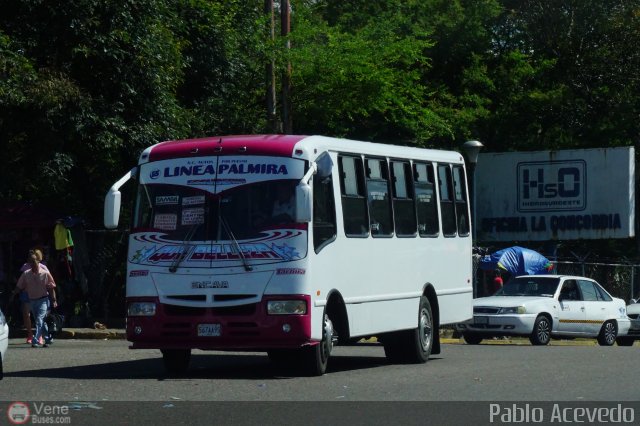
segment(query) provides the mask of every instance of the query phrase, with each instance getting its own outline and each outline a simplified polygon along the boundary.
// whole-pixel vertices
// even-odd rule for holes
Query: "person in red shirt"
[[[494,281],[493,279],[494,287],[494,294],[503,287],[503,280],[502,278],[500,269],[496,269],[494,273]]]
[[[47,347],[49,343],[46,338],[49,334],[44,320],[49,307],[49,297],[51,297],[54,309],[57,305],[57,299],[55,291],[56,284],[50,273],[41,266],[37,256],[32,250],[27,261],[31,268],[23,272],[19,279],[15,288],[11,294],[10,303],[21,290],[26,290],[31,306],[31,310],[35,320],[36,330],[32,342],[32,347]],[[42,336],[46,337],[44,345],[38,342]]]

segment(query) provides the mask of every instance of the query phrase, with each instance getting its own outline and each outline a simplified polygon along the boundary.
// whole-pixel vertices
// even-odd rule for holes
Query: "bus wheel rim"
[[[431,318],[429,314],[426,309],[422,309],[421,312],[419,326],[420,341],[423,351],[426,351],[429,347],[431,343],[432,337],[432,331]]]

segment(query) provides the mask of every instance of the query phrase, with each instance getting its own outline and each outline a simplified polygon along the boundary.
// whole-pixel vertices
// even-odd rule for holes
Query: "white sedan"
[[[0,381],[3,377],[3,364],[5,357],[6,352],[8,345],[9,329],[4,315],[0,309]]]
[[[552,337],[595,337],[600,345],[614,345],[618,336],[626,336],[630,326],[625,303],[622,299],[613,297],[595,281],[586,277],[555,275],[531,275],[516,277],[509,281],[493,296],[475,299],[473,306],[473,319],[456,326],[468,344],[478,344],[485,338],[500,336],[527,336],[533,345],[547,345]]]

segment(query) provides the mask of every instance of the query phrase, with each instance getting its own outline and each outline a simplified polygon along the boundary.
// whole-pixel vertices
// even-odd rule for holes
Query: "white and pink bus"
[[[135,349],[161,349],[166,369],[173,374],[187,370],[192,350],[266,351],[273,362],[305,368],[307,374],[324,375],[333,346],[375,336],[383,346],[387,358],[394,362],[425,363],[431,354],[440,352],[438,327],[472,318],[472,248],[469,207],[464,162],[461,153],[378,144],[318,136],[254,135],[250,136],[227,136],[157,143],[141,153],[138,165],[110,188],[105,201],[105,227],[117,228],[120,210],[120,187],[131,178],[137,179],[137,197],[134,204],[128,252],[126,292],[127,314],[127,338]]]

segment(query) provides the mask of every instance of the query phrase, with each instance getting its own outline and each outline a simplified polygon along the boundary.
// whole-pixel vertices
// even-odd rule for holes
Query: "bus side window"
[[[313,177],[313,226],[314,248],[317,253],[326,245],[335,239],[337,226],[336,224],[335,207],[333,185],[333,180],[331,175],[323,179],[317,175]]]
[[[459,236],[469,236],[469,220],[467,198],[467,194],[465,185],[464,172],[463,167],[459,165],[455,165],[453,168],[453,176],[454,192],[455,206],[457,221],[457,230]]]
[[[420,237],[435,236],[439,235],[439,227],[438,208],[435,190],[435,175],[432,164],[418,163],[414,163],[414,171],[413,175],[418,223],[418,229]]]
[[[391,164],[393,196],[393,203],[394,223],[397,236],[415,236],[417,227],[416,222],[416,211],[412,178],[411,169],[409,162],[392,161]]]
[[[365,161],[366,165],[367,185],[367,195],[369,207],[370,223],[372,237],[389,236],[393,235],[393,220],[391,206],[391,201],[389,191],[389,173],[387,163],[385,159],[369,159]]]
[[[438,165],[438,177],[440,197],[440,208],[442,215],[443,234],[446,236],[455,236],[457,231],[455,208],[453,196],[453,189],[451,171],[449,164]]]
[[[340,176],[340,180],[342,207],[345,234],[349,237],[367,237],[369,233],[368,229],[369,219],[367,209],[367,198],[365,197],[364,182],[364,170],[361,157],[345,156],[338,156],[338,164]]]

